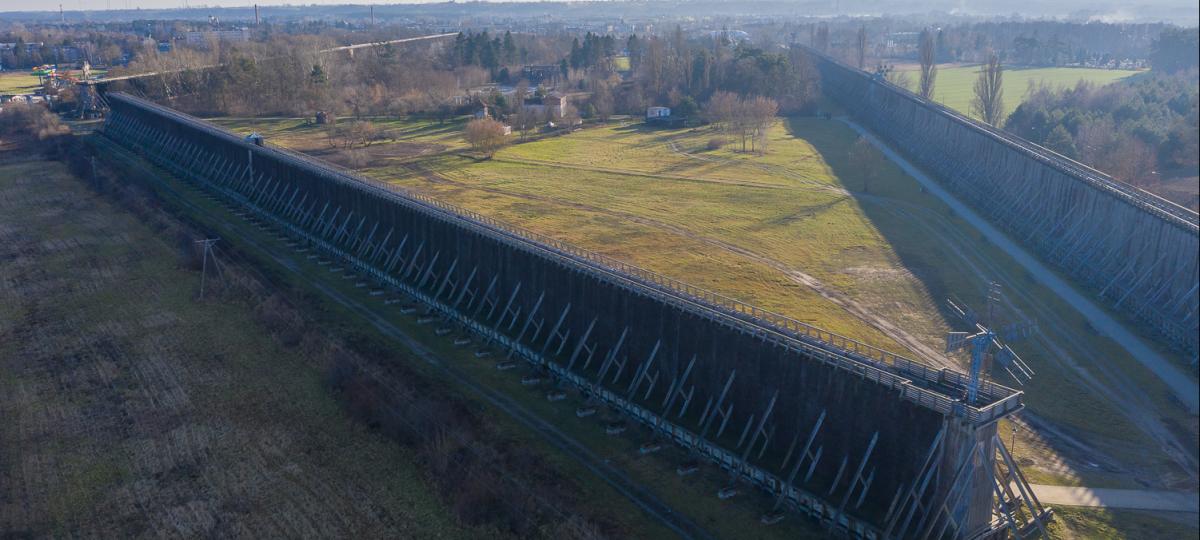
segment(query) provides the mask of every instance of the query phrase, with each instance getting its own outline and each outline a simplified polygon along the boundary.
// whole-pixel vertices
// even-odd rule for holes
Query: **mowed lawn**
[[[1031,82],[1036,85],[1044,84],[1055,88],[1073,86],[1081,80],[1103,86],[1141,73],[1135,70],[1117,70],[1086,68],[1023,68],[1006,66],[1003,75],[1003,95],[1006,115],[1012,113],[1024,100]],[[974,85],[980,70],[980,65],[939,67],[934,87],[934,100],[971,117],[970,102],[974,95]],[[908,74],[912,89],[916,88],[919,78],[919,70],[916,66],[906,65],[899,69]]]
[[[892,336],[847,311],[839,302],[868,302],[853,295],[882,285],[890,288],[889,296],[900,305],[894,316],[904,311],[934,312],[927,289],[909,273],[895,271],[898,259],[885,238],[812,143],[790,135],[788,123],[781,121],[771,129],[771,152],[762,157],[734,151],[734,144],[717,151],[703,150],[709,139],[719,136],[708,129],[657,132],[635,125],[603,127],[508,147],[486,162],[459,155],[445,155],[421,162],[418,167],[370,169],[366,173],[506,221],[807,322],[889,349],[905,348]],[[803,118],[795,123],[846,148],[856,135],[839,122]],[[937,320],[912,331],[931,337],[940,332]],[[919,195],[915,185],[906,187],[912,197]],[[842,156],[837,156],[838,166],[847,165]]]
[[[6,72],[0,73],[0,94],[19,94],[28,93],[40,87],[39,80],[37,76],[31,74],[25,69],[20,71]]]
[[[27,70],[16,70],[10,71],[0,72],[0,94],[23,94],[32,92],[38,89],[42,86],[38,76],[32,74]],[[59,74],[69,74],[76,77],[82,77],[82,70],[59,70]],[[93,76],[102,76],[107,72],[104,70],[94,70],[91,72]]]

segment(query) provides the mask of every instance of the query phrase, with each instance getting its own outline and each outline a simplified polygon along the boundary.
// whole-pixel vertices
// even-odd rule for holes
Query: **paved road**
[[[869,141],[929,191],[950,206],[956,213],[981,232],[989,241],[1009,254],[1043,285],[1050,289],[1084,316],[1093,328],[1117,342],[1137,360],[1162,380],[1180,400],[1191,414],[1196,414],[1200,409],[1200,387],[1186,374],[1118,322],[1103,309],[1084,296],[1043,264],[1040,260],[1018,245],[963,203],[869,132],[847,118],[840,119]]]
[[[1075,487],[1042,485],[1033,484],[1032,487],[1038,499],[1044,504],[1074,506],[1152,510],[1200,513],[1200,494],[1183,492]]]

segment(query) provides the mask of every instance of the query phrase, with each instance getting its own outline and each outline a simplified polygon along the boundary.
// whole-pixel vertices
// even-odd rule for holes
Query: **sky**
[[[173,8],[210,6],[231,7],[249,6],[255,4],[263,6],[292,4],[297,5],[322,4],[333,5],[357,4],[362,5],[404,4],[438,2],[443,0],[379,0],[375,1],[361,0],[0,0],[0,11],[57,11],[60,3],[66,11],[149,8]],[[505,0],[509,1],[531,1],[529,0]]]
[[[1015,12],[1039,11],[1038,15],[1062,10],[1060,15],[1085,10],[1090,17],[1111,22],[1157,17],[1162,13],[1171,13],[1174,17],[1182,9],[1190,19],[1196,10],[1196,0],[929,0],[923,4],[934,10],[946,12],[972,12],[976,14],[1009,15]],[[237,7],[284,5],[335,4],[406,4],[435,2],[444,0],[0,0],[0,12],[19,11],[57,11],[60,4],[65,11],[90,11],[110,9],[154,9],[210,6]],[[840,11],[851,13],[896,13],[888,5],[902,5],[901,12],[910,12],[914,0],[830,0],[841,6]],[[541,1],[537,0],[503,0],[508,1]]]
[[[0,0],[0,11],[57,11],[60,3],[66,11],[149,8],[173,8],[209,6],[238,7],[256,4],[263,6],[291,4],[296,5],[323,4],[395,4],[424,3],[432,0],[382,0],[376,1],[356,0],[209,0]]]

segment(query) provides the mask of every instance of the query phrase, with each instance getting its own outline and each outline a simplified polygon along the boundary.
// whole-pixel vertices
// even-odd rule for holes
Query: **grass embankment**
[[[470,529],[461,528],[423,482],[412,452],[348,418],[324,385],[322,359],[283,350],[258,321],[252,304],[215,299],[211,285],[206,301],[196,301],[199,273],[185,264],[192,239],[169,238],[88,190],[58,162],[30,161],[0,166],[0,304],[0,480],[0,529],[18,536],[392,536],[434,538],[474,537]]]
[[[1081,81],[1103,86],[1136,75],[1142,71],[1063,67],[1051,68],[1027,68],[1006,66],[1003,75],[1003,95],[1006,115],[1015,110],[1024,100],[1030,83],[1037,85],[1043,84],[1053,87],[1071,87]],[[970,117],[970,103],[974,95],[974,85],[979,75],[980,65],[949,65],[939,67],[934,87],[933,100]],[[919,67],[905,64],[898,69],[908,74],[911,85],[910,89],[915,89],[919,79]]]
[[[1029,278],[1025,271],[890,163],[867,182],[862,162],[848,154],[856,134],[840,122],[799,117],[773,127],[766,156],[737,152],[734,145],[708,151],[708,141],[718,135],[708,129],[661,131],[614,125],[512,146],[485,162],[452,153],[364,168],[362,173],[519,225],[879,346],[937,357],[945,331],[951,328],[941,308],[944,297],[955,296],[980,309],[988,280],[1001,281],[1009,299],[1024,316],[1039,321],[1043,337],[1016,346],[1039,374],[1026,388],[1030,411],[1086,442],[1086,450],[1062,437],[1021,430],[1017,447],[1035,481],[1135,487],[1178,479],[1158,445],[1137,427],[1146,421],[1180,427],[1194,440],[1194,423],[1172,403],[1164,386],[1118,347],[1089,328],[1083,318]],[[1122,414],[1133,399],[1142,415]],[[1118,389],[1125,401],[1120,403],[1107,393]],[[1056,454],[1075,456],[1063,464]]]

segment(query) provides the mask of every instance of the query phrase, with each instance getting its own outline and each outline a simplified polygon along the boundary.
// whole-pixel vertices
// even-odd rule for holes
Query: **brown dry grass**
[[[426,485],[414,452],[347,418],[341,406],[324,388],[322,363],[328,360],[317,344],[287,351],[264,325],[250,303],[222,297],[216,288],[203,303],[195,300],[198,278],[186,237],[164,223],[145,224],[87,191],[58,162],[33,161],[0,166],[0,412],[0,531],[19,536],[130,537],[134,536],[311,537],[320,536],[471,537]]]

